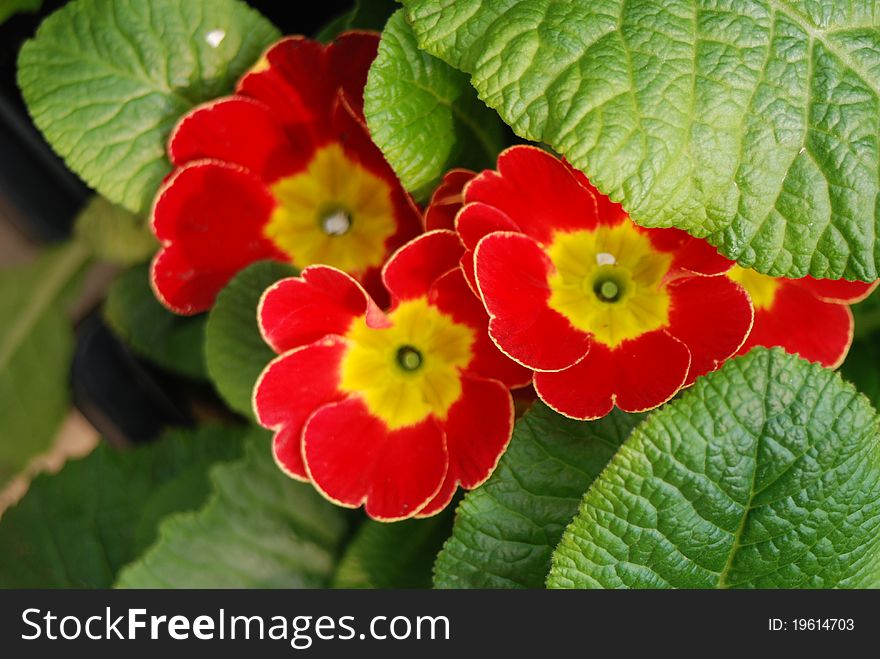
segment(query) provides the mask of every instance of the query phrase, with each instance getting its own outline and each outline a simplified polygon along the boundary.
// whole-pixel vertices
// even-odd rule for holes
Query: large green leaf
[[[26,266],[0,271],[0,484],[22,469],[32,457],[48,447],[68,407],[69,395],[68,373],[74,345],[72,322],[65,313],[66,303],[88,259],[88,252],[80,245],[72,243],[66,246],[47,251],[34,262]]]
[[[880,202],[880,128],[880,2],[833,0],[671,0],[667,2],[610,0],[579,2],[562,0],[402,0],[423,49],[471,75],[480,96],[521,136],[551,144],[645,226],[676,226],[705,237],[742,264],[773,275],[874,279],[878,277]]]
[[[105,197],[135,212],[145,213],[162,179],[171,170],[165,155],[165,142],[177,119],[197,104],[229,92],[242,73],[258,59],[262,50],[279,36],[278,31],[260,15],[239,0],[73,0],[43,22],[35,38],[24,45],[19,56],[18,81],[34,121],[68,166]]]
[[[496,113],[488,109],[478,99],[466,76],[440,60],[419,50],[414,33],[404,18],[403,12],[399,11],[389,20],[382,37],[377,58],[372,66],[364,96],[365,112],[372,137],[394,169],[404,186],[418,197],[426,197],[448,169],[456,166],[477,169],[492,165],[498,153],[504,145],[504,128]]]
[[[209,502],[200,511],[172,516],[161,525],[159,541],[140,559],[122,572],[117,586],[125,588],[275,588],[320,587],[331,579],[337,553],[347,527],[343,512],[319,496],[312,486],[294,481],[281,472],[272,460],[268,433],[256,429],[251,434],[245,458],[237,463],[218,466],[212,473],[214,492]]]
[[[698,381],[690,391],[658,411],[634,431],[592,486],[554,555],[549,587],[661,588],[799,588],[866,587],[880,585],[880,420],[866,399],[834,373],[777,350],[757,349]]]
[[[596,422],[578,422],[563,417],[537,402],[517,423],[510,446],[488,483],[467,495],[459,508],[452,538],[446,544],[435,565],[435,586],[444,588],[542,588],[549,572],[551,555],[567,525],[574,516],[585,492],[643,415],[626,415],[617,411]]]
[[[143,262],[150,258],[158,248],[158,242],[149,229],[144,220],[99,196],[95,196],[88,203],[76,219],[74,229],[77,239],[88,248],[96,259],[117,265],[127,266]]]
[[[393,523],[383,523],[370,520],[363,523],[352,541],[347,547],[334,576],[333,587],[340,588],[377,589],[430,588],[432,584],[432,568],[438,552],[451,532],[453,516],[451,507],[428,519],[409,520]]]
[[[264,291],[278,280],[297,274],[291,266],[272,261],[265,261],[251,265],[236,276],[219,295],[209,317],[206,331],[205,350],[208,371],[218,391],[232,408],[245,415],[253,417],[252,394],[255,383],[265,366],[276,356],[272,349],[262,339],[257,322],[257,306]]]
[[[172,512],[198,508],[209,496],[208,467],[218,461],[236,459],[241,453],[241,430],[209,426],[197,431],[175,431],[156,443],[129,451],[116,451],[103,443],[86,458],[68,463],[57,475],[42,475],[35,480],[23,500],[5,514],[0,522],[0,587],[35,588],[57,587],[104,588],[111,586],[119,569],[132,560],[154,541],[159,520]]]
[[[149,265],[143,264],[121,273],[111,286],[103,308],[104,316],[117,335],[130,345],[134,351],[165,369],[196,379],[204,379],[206,375],[203,349],[205,330],[205,316],[187,317],[177,316],[166,309],[157,301],[149,283]]]

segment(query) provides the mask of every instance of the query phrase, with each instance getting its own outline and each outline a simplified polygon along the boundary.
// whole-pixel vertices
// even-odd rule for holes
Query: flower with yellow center
[[[350,346],[342,362],[340,390],[362,396],[370,411],[392,430],[416,424],[431,415],[444,420],[449,409],[461,395],[460,371],[471,362],[475,337],[472,328],[457,323],[428,303],[425,298],[404,301],[389,314],[390,328],[370,328],[363,319],[355,321],[346,336]]]
[[[334,143],[319,150],[305,171],[280,180],[270,187],[279,204],[264,229],[265,235],[289,256],[293,264],[300,268],[317,263],[327,264],[349,272],[358,273],[381,265],[386,252],[386,241],[396,232],[390,188],[386,182],[346,156],[339,144]]]
[[[663,279],[672,262],[671,255],[656,250],[647,237],[628,222],[611,227],[602,225],[593,230],[556,233],[547,253],[556,270],[549,280],[551,295],[549,305],[568,319],[575,328],[592,334],[595,340],[613,348],[625,341],[668,325],[669,297],[663,286]]]

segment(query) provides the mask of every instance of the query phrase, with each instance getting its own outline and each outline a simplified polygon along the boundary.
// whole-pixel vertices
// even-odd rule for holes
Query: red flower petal
[[[872,293],[880,282],[876,281],[868,283],[857,281],[818,279],[809,276],[802,279],[793,279],[785,280],[807,290],[816,296],[828,302],[834,302],[852,304],[862,301]]]
[[[738,354],[744,354],[754,346],[780,346],[792,354],[797,354],[810,361],[818,362],[827,367],[834,368],[840,365],[848,352],[853,336],[853,316],[848,306],[821,300],[807,289],[788,280],[780,280],[781,285],[777,288],[772,307],[756,311],[753,330]]]
[[[455,219],[456,215],[464,203],[464,186],[477,175],[468,169],[453,169],[446,173],[441,183],[433,194],[428,207],[425,212],[425,222],[426,230],[444,229],[455,230]]]
[[[327,49],[328,64],[327,71],[332,76],[334,85],[342,90],[349,105],[361,121],[365,122],[363,107],[363,94],[370,66],[376,57],[380,39],[378,33],[363,31],[352,31],[341,34]]]
[[[512,388],[525,386],[531,382],[532,371],[515,362],[501,352],[488,335],[488,315],[482,304],[469,288],[460,269],[456,268],[438,279],[430,290],[429,299],[430,303],[453,318],[458,323],[464,324],[474,329],[475,341],[472,347],[473,357],[467,368],[467,372],[484,378],[498,380]]]
[[[535,374],[534,384],[539,397],[550,407],[567,416],[579,419],[595,419],[606,415],[614,405],[627,412],[640,412],[657,407],[672,398],[683,385],[689,369],[690,355],[685,345],[661,329],[622,344],[613,351],[603,344],[594,343],[588,355],[575,366],[560,372]]]
[[[670,228],[668,229],[649,229],[645,231],[650,238],[653,245],[661,250],[674,253],[673,262],[670,269],[672,273],[683,270],[688,272],[711,276],[726,273],[735,264],[721,255],[716,248],[703,239],[696,238],[679,229]]]
[[[521,234],[496,232],[482,239],[476,250],[476,274],[479,290],[490,316],[489,334],[503,352],[520,363],[535,370],[549,371],[565,369],[581,359],[590,349],[590,336],[574,328],[566,318],[547,305],[551,293],[547,281],[553,264],[534,240]]]
[[[434,418],[429,417],[419,424],[393,431],[370,413],[360,398],[353,397],[341,402],[327,405],[316,411],[306,424],[303,436],[303,454],[308,474],[317,488],[330,500],[347,507],[356,507],[364,503],[367,515],[377,520],[392,521],[414,516],[439,491],[447,470],[448,458],[443,431]]]
[[[152,266],[152,279],[157,295],[170,309],[182,314],[193,314],[209,309],[217,294],[235,273],[255,261],[268,258],[285,261],[286,257],[263,235],[263,229],[275,206],[275,200],[260,180],[253,174],[238,166],[211,161],[197,161],[178,170],[160,191],[154,208],[152,222],[154,233],[165,246],[157,255]]]
[[[269,364],[256,383],[254,391],[254,408],[257,420],[263,426],[276,432],[273,444],[273,452],[277,463],[290,476],[300,480],[308,480],[302,458],[301,439],[304,424],[316,409],[328,403],[342,400],[346,395],[338,390],[340,364],[346,350],[345,341],[338,337],[329,337],[317,343],[286,353]]]
[[[169,156],[173,164],[180,165],[199,159],[215,159],[240,165],[250,170],[265,181],[272,182],[280,177],[302,169],[306,166],[314,150],[311,143],[292,145],[283,129],[266,106],[255,100],[239,96],[218,100],[199,107],[185,116],[175,129],[169,141]]]
[[[305,269],[299,278],[288,278],[277,282],[264,292],[258,310],[258,320],[264,339],[276,352],[281,353],[314,342],[328,335],[345,335],[355,319],[366,315],[368,323],[375,327],[385,326],[388,321],[359,284],[352,278],[339,270],[326,266],[312,266]]]
[[[696,378],[718,368],[724,360],[735,354],[748,336],[753,320],[753,308],[747,293],[724,275],[708,277],[691,277],[671,282],[667,287],[671,300],[668,332],[686,344],[691,354],[691,364],[686,385],[693,383]]]
[[[287,128],[300,128],[305,124],[327,125],[322,118],[327,116],[334,102],[337,91],[336,80],[327,72],[325,47],[319,42],[300,36],[283,38],[267,50],[261,63],[239,81],[236,91],[240,94],[258,99],[270,108],[273,114]]]
[[[514,146],[503,152],[498,158],[497,171],[487,170],[478,175],[465,188],[465,202],[482,202],[503,212],[525,233],[543,243],[549,243],[555,231],[593,228],[598,224],[597,202],[592,193],[581,185],[566,165],[550,154],[532,146]]]
[[[396,301],[424,296],[438,278],[451,270],[457,269],[463,250],[457,235],[453,231],[440,230],[429,232],[417,237],[406,244],[390,257],[383,270],[383,279],[386,287]],[[472,297],[473,293],[467,292]]]
[[[482,203],[477,202],[466,205],[456,217],[456,229],[465,248],[465,252],[461,259],[461,266],[468,284],[475,294],[479,294],[474,269],[474,252],[481,239],[492,232],[501,231],[518,233],[519,229],[502,211]]]
[[[462,381],[462,396],[450,409],[445,427],[449,466],[442,488],[430,503],[419,512],[418,517],[427,517],[437,513],[449,504],[457,484],[466,489],[472,489],[480,485],[488,479],[509,443],[513,427],[514,411],[512,399],[506,387],[499,382],[464,377]]]

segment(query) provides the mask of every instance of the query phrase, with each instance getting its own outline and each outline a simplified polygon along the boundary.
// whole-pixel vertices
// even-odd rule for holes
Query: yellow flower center
[[[574,327],[592,334],[595,340],[613,348],[625,341],[668,325],[669,298],[662,281],[672,262],[671,256],[655,249],[648,238],[627,221],[612,227],[602,226],[592,231],[558,232],[546,251],[556,270],[549,280],[551,291],[550,306],[565,316]]]
[[[359,274],[372,267],[380,267],[385,257],[385,243],[396,231],[391,191],[386,182],[346,156],[341,147],[334,143],[318,151],[305,171],[280,180],[270,187],[278,205],[264,230],[265,235],[290,257],[291,262],[299,268],[318,263],[333,266],[350,273]]]
[[[753,270],[734,265],[728,273],[728,277],[742,286],[749,295],[756,310],[766,309],[772,307],[779,284],[777,279],[757,272]]]
[[[461,395],[460,371],[470,363],[475,335],[469,327],[459,324],[421,298],[403,302],[389,316],[391,327],[378,329],[368,327],[362,319],[356,321],[347,333],[349,347],[343,359],[340,388],[346,392],[360,395],[373,415],[381,419],[393,430],[419,423],[430,415],[444,420],[449,409]]]

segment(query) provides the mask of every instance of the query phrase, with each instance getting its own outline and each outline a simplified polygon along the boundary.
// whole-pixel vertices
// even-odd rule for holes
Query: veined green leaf
[[[623,204],[638,224],[654,227],[677,226],[707,239],[740,264],[768,274],[871,280],[878,278],[880,193],[880,2],[833,0],[632,1],[510,0],[402,0],[422,48],[470,75],[481,97],[522,137],[548,143],[589,176],[599,189]]]
[[[438,557],[435,567],[435,586],[442,588],[543,588],[550,567],[551,555],[565,528],[574,516],[584,493],[643,415],[628,415],[617,411],[596,422],[578,422],[561,416],[537,402],[516,424],[512,441],[495,472],[483,486],[467,494],[459,508],[452,536]]]
[[[241,454],[241,430],[208,426],[196,431],[174,431],[156,443],[128,451],[117,451],[103,443],[86,458],[70,462],[57,474],[37,477],[20,503],[5,513],[0,523],[0,586],[8,588],[106,588],[111,586],[119,569],[129,562],[154,541],[159,520],[173,512],[197,508],[209,495],[208,467],[218,461],[237,459]]]
[[[294,481],[281,472],[272,460],[268,433],[255,429],[250,436],[245,458],[237,463],[219,466],[211,473],[215,491],[206,506],[197,512],[173,515],[160,526],[160,539],[145,555],[121,573],[117,586],[124,588],[277,588],[316,587],[326,585],[332,575],[339,546],[347,528],[342,511],[323,499],[310,485]]]
[[[659,410],[633,432],[585,496],[578,513],[555,552],[549,587],[630,588],[789,588],[873,587],[880,585],[880,420],[868,401],[835,373],[778,350],[756,349],[697,381],[693,388]]]
[[[208,318],[205,341],[205,350],[208,372],[218,391],[231,408],[253,418],[252,394],[255,383],[263,369],[277,355],[263,340],[257,322],[257,306],[264,291],[278,280],[297,274],[291,266],[273,261],[265,261],[251,265],[237,275],[218,296]]]
[[[165,154],[166,139],[177,120],[195,105],[230,92],[236,80],[257,60],[263,49],[279,37],[278,31],[258,13],[239,0],[73,0],[43,22],[35,38],[25,44],[18,58],[18,80],[33,120],[71,169],[102,195],[136,213],[145,214],[164,176],[171,170]]]
[[[372,137],[406,188],[419,198],[427,197],[447,170],[454,167],[479,169],[493,165],[497,155],[504,145],[504,127],[497,115],[480,102],[466,76],[435,57],[419,50],[414,33],[404,18],[403,11],[398,11],[389,21],[383,33],[377,58],[371,69],[365,91],[365,112]]]
[[[164,369],[195,379],[206,379],[204,355],[205,316],[186,317],[178,316],[167,310],[157,301],[149,283],[149,265],[143,264],[132,268],[120,274],[112,285],[105,301],[103,311],[105,319],[117,335],[121,338],[137,353]]]
[[[79,244],[71,243],[65,246],[46,251],[34,263],[0,272],[0,484],[22,469],[31,458],[48,447],[68,407],[69,393],[68,373],[74,346],[72,322],[65,314],[66,305],[88,260],[88,252]]]

